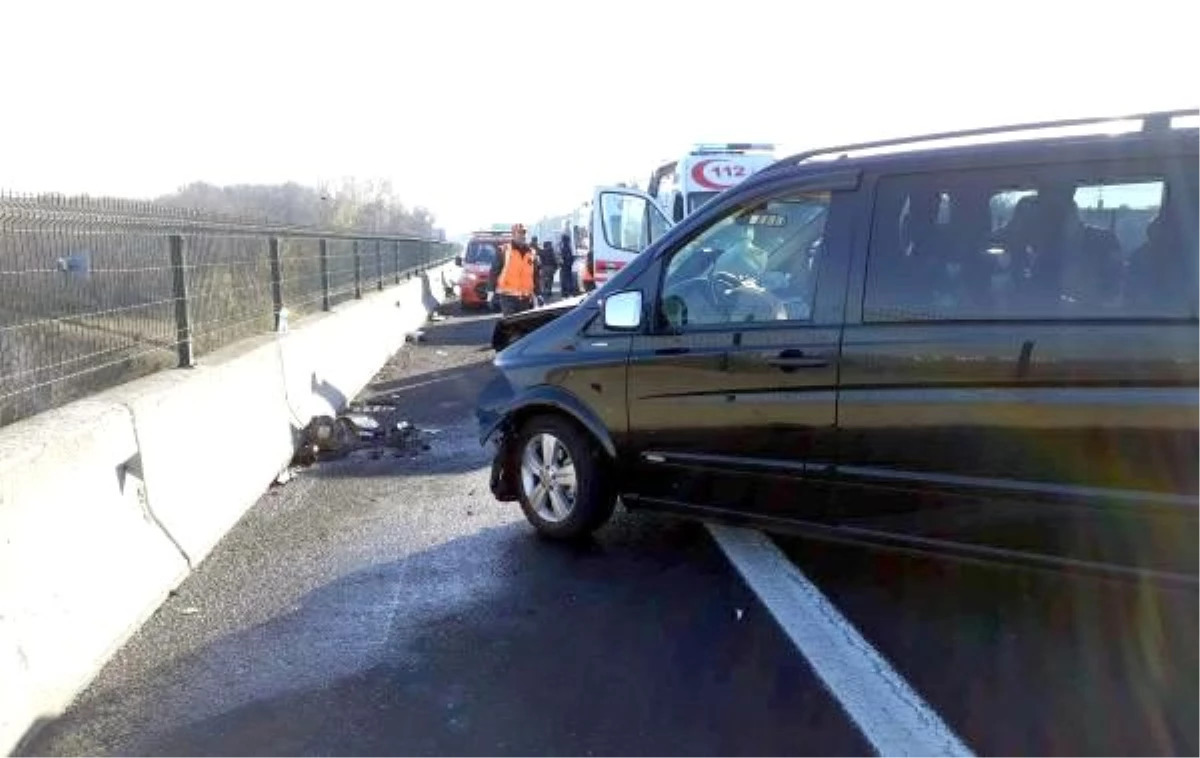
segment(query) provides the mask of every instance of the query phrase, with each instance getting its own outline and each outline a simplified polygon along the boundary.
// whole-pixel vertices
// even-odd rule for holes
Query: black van
[[[995,128],[833,148],[782,159],[671,229],[587,300],[502,350],[494,361],[501,374],[479,397],[481,440],[497,445],[491,487],[499,500],[518,501],[532,524],[546,536],[575,539],[607,521],[619,496],[627,508],[652,508],[835,539],[979,558],[1135,572],[1194,581],[1197,573],[1198,351],[1198,138],[1195,111]],[[647,225],[658,208],[631,189],[620,204]]]

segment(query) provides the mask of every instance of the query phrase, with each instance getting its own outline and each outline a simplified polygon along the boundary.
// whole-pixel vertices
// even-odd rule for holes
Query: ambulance
[[[720,193],[739,184],[752,175],[775,162],[774,145],[763,143],[696,144],[683,158],[662,164],[652,174],[645,193],[627,186],[601,187],[596,189],[591,204],[588,259],[596,286],[600,286],[644,249],[664,234],[666,230],[700,208]]]
[[[626,184],[596,187],[590,200],[581,204],[569,214],[542,219],[533,227],[541,240],[551,233],[556,240],[564,229],[570,228],[574,242],[576,280],[586,289],[602,286],[608,279],[674,225],[724,190],[735,186],[775,161],[774,145],[759,143],[697,144],[681,159],[663,164],[653,172],[646,193]]]
[[[586,239],[586,268],[582,278],[586,289],[599,288],[652,243],[664,235],[673,224],[650,195],[628,186],[605,186],[595,188],[592,200],[584,205],[585,212],[581,214],[587,223],[583,235]]]
[[[723,191],[739,184],[751,175],[775,162],[774,145],[761,143],[696,144],[683,158],[661,165],[652,173],[647,190],[663,211],[674,223],[678,223]]]

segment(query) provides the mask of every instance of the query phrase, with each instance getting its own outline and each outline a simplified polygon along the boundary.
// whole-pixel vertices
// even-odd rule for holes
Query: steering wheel
[[[745,286],[743,279],[729,271],[715,270],[708,278],[711,296],[713,304],[719,304],[726,300],[730,293]]]
[[[747,281],[728,271],[714,271],[707,275],[692,277],[671,285],[663,293],[664,313],[675,327],[680,327],[689,323],[711,325],[734,322],[735,314],[758,315],[758,318],[740,320],[775,320],[788,318],[788,311],[784,300],[759,286],[751,280]]]
[[[745,279],[727,271],[714,271],[709,278],[710,295],[715,307],[723,315],[726,322],[734,322],[734,313],[735,309],[748,315],[763,314],[763,319],[748,318],[740,320],[783,320],[788,318],[786,307],[782,299],[765,289],[752,279]]]

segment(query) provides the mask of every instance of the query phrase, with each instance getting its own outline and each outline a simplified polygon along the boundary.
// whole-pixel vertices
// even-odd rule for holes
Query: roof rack
[[[1047,129],[1094,125],[1125,121],[1142,120],[1144,133],[1170,130],[1173,118],[1188,116],[1200,116],[1200,110],[1191,109],[1144,113],[1132,115],[1078,118],[1000,126],[974,128],[906,137],[885,139],[810,150],[794,154],[780,159],[759,173],[766,173],[788,166],[792,166],[819,156],[841,153],[843,158],[846,153],[862,150],[942,141],[946,140],[1009,133],[1017,133]]]
[[[694,144],[690,151],[692,155],[718,153],[740,153],[748,151],[771,151],[775,150],[775,145],[770,143],[757,143],[743,142],[741,143],[702,143]]]

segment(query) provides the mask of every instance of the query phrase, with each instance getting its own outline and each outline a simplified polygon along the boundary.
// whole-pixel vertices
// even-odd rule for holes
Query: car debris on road
[[[355,401],[342,413],[335,417],[324,415],[313,418],[305,429],[302,442],[289,467],[276,478],[276,484],[286,484],[299,470],[323,461],[339,459],[359,453],[373,460],[382,459],[384,447],[414,455],[418,452],[432,449],[426,438],[437,435],[441,430],[426,430],[401,417],[401,410],[389,400],[374,399],[369,402]]]

